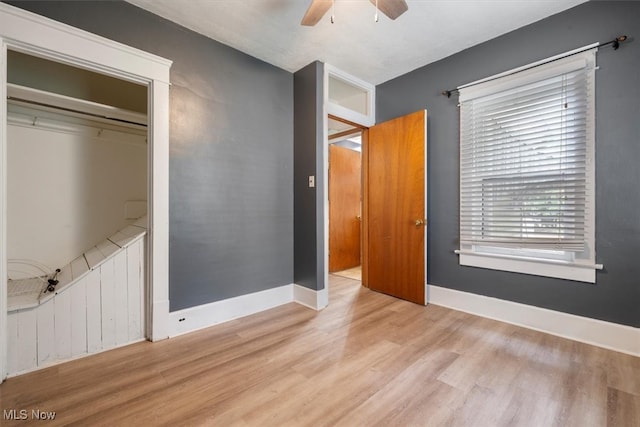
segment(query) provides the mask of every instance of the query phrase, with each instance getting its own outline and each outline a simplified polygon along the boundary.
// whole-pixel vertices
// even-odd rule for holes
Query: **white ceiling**
[[[393,22],[381,13],[377,24],[373,18],[375,9],[369,0],[335,0],[335,24],[329,22],[330,11],[315,27],[302,27],[300,22],[311,0],[126,0],[131,3],[211,38],[291,72],[296,71],[315,60],[320,60],[373,84],[381,83],[432,62],[582,3],[588,0],[407,0],[409,10]]]

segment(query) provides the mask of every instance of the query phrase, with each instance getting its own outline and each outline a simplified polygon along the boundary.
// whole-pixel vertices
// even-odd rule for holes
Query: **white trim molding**
[[[336,116],[367,127],[375,125],[375,85],[367,82],[345,72],[329,64],[324,63],[325,72],[324,79],[325,93],[324,91],[326,113]],[[353,88],[362,90],[366,95],[367,99],[366,114],[351,109],[338,104],[332,101],[329,96],[329,87],[331,77]]]
[[[7,252],[7,162],[7,104],[6,100],[7,58],[7,46],[0,34],[0,101],[0,145],[0,383],[2,383],[8,374],[8,315],[7,311],[8,293],[8,287],[7,282],[8,274],[7,261],[8,257]]]
[[[593,345],[635,356],[640,356],[640,329],[629,326],[579,316],[523,304],[432,285],[428,285],[428,299],[429,303],[508,323]]]
[[[294,302],[315,310],[320,310],[327,305],[327,290],[316,291],[294,284],[289,284],[278,287],[185,309],[169,313],[169,323],[168,328],[170,337],[174,337],[254,314],[286,304]]]
[[[559,278],[569,280],[591,283],[595,283],[596,279],[596,270],[603,270],[603,264],[567,262],[563,261],[538,258],[528,258],[515,256],[494,254],[460,250],[454,252],[460,255],[460,265],[503,271],[507,271],[540,276]]]
[[[169,336],[173,337],[205,328],[218,324],[264,311],[293,301],[293,286],[290,284],[262,291],[210,303],[169,313]]]
[[[294,301],[299,304],[316,310],[321,310],[328,305],[328,291],[326,287],[319,291],[317,291],[295,284],[293,286],[294,297]]]
[[[6,4],[0,4],[0,35],[11,45],[11,49],[25,53],[51,59],[55,61],[77,66],[121,78],[127,78],[121,75],[126,72],[130,80],[143,83],[153,80],[169,83],[169,71],[172,61],[59,22]],[[32,31],[37,27],[38,31]]]

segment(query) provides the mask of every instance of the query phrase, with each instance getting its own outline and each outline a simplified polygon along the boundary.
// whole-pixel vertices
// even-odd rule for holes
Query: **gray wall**
[[[315,290],[324,289],[324,206],[322,202],[324,174],[323,159],[323,81],[324,65],[316,61],[294,73],[294,237],[294,279],[296,284]],[[311,175],[315,176],[315,188],[308,187],[308,179]]]
[[[640,29],[640,2],[589,2],[464,51],[380,85],[377,89],[377,121],[380,122],[424,108],[428,109],[429,239],[429,283],[445,287],[633,326],[640,327],[640,163]],[[596,261],[604,264],[605,270],[597,273],[597,284],[591,284],[459,266],[454,250],[458,248],[459,206],[459,145],[457,95],[448,99],[440,95],[441,91],[592,43],[611,40],[622,33],[632,38],[616,52],[609,47],[602,48],[597,54],[596,93],[596,168],[597,180]]]
[[[8,3],[172,60],[170,102],[170,299],[172,311],[292,283],[293,279],[293,191],[291,183],[293,172],[293,75],[121,1],[41,1]]]

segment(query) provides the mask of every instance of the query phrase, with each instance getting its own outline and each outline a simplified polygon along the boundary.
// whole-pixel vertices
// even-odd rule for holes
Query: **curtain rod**
[[[588,49],[579,49],[568,54],[562,56],[558,56],[526,68],[518,69],[515,71],[505,75],[510,75],[529,69],[533,68],[553,62],[560,59],[564,58],[583,52]],[[620,44],[629,38],[625,35],[621,35],[610,41],[602,43],[598,43],[592,46],[587,47],[590,48],[594,48],[607,46],[612,45],[613,49],[617,51],[620,46]],[[448,98],[450,98],[453,93],[460,91],[457,87],[456,89],[446,90],[440,93]],[[465,85],[465,87],[473,86],[473,85],[493,80],[499,78],[506,76],[501,74],[499,77],[478,81],[477,83],[473,83]]]

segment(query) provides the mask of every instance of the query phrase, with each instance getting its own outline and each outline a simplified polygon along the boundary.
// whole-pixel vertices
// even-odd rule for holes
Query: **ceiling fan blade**
[[[405,0],[377,0],[379,10],[391,19],[394,20],[408,10],[408,6]],[[370,0],[371,3],[375,5],[376,4],[376,0]]]
[[[331,7],[333,2],[332,0],[312,0],[312,1],[303,18],[300,25],[308,26],[312,26],[316,25],[319,21]]]

